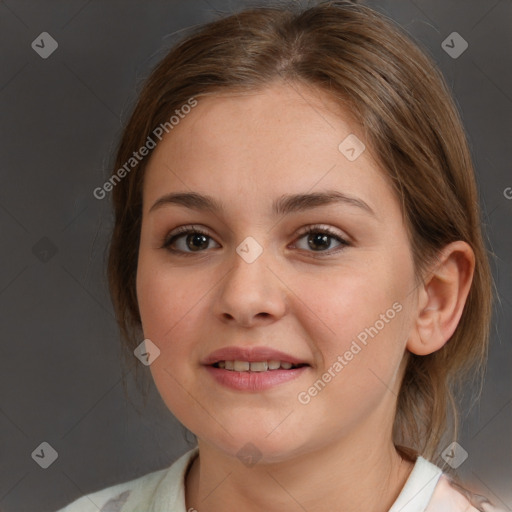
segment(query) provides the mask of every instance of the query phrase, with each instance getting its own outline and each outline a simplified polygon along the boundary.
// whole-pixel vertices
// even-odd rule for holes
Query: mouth
[[[277,360],[255,361],[233,360],[220,360],[208,366],[220,369],[237,372],[245,372],[250,373],[255,372],[259,373],[264,372],[270,372],[280,370],[292,370],[310,365],[306,363],[294,363],[287,361]]]
[[[302,359],[269,347],[243,347],[229,346],[215,351],[206,357],[202,362],[210,377],[224,388],[228,388],[235,391],[253,393],[270,390],[300,378],[312,366]]]

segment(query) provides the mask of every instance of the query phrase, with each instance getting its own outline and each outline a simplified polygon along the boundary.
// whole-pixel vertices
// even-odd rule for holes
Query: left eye
[[[162,247],[173,253],[181,253],[189,254],[201,252],[205,249],[209,248],[209,241],[216,243],[207,233],[197,228],[192,228],[182,227],[166,238]],[[347,241],[342,238],[336,233],[327,228],[313,227],[309,227],[299,235],[298,240],[307,239],[307,248],[297,247],[303,250],[312,249],[312,252],[320,252],[329,254],[340,251],[341,249],[326,251],[331,248],[332,239],[336,240],[341,248],[350,245]],[[184,242],[180,248],[178,241]]]
[[[315,252],[325,252],[328,254],[334,253],[339,251],[344,247],[350,244],[336,233],[327,228],[310,227],[300,235],[299,240],[305,238],[307,241],[307,246]],[[340,249],[327,251],[326,249],[330,249],[332,238],[339,242]],[[314,250],[320,247],[320,251]]]

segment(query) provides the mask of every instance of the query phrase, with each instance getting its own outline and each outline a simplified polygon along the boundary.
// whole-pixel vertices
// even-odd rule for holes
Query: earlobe
[[[417,355],[426,355],[434,352],[443,347],[453,334],[460,320],[473,278],[475,263],[474,252],[466,242],[456,241],[445,246],[432,269],[427,273],[424,282],[418,290],[418,296],[416,316],[406,347],[411,352]]]

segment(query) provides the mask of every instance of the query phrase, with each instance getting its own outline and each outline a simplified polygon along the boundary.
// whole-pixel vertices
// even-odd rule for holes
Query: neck
[[[192,464],[186,476],[185,487],[187,510],[192,508],[200,512],[215,512],[231,510],[244,510],[248,512],[266,510],[306,510],[310,512],[318,512],[330,509],[348,512],[358,512],[362,509],[372,512],[387,512],[400,493],[414,465],[411,461],[403,460],[391,442],[385,443],[387,432],[373,438],[371,443],[358,443],[356,438],[364,438],[366,433],[360,431],[355,435],[300,454],[280,462],[266,463],[259,462],[251,467],[244,466],[237,458],[226,454],[210,444],[199,439],[199,455]]]

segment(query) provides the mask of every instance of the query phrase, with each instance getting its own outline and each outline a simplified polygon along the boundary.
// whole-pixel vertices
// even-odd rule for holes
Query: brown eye
[[[188,254],[202,252],[209,247],[210,243],[213,239],[208,234],[197,228],[192,228],[184,226],[172,232],[166,239],[162,247],[174,253],[181,253]]]
[[[195,233],[191,234],[185,235],[185,244],[189,249],[193,251],[197,250],[206,249],[208,246],[208,237],[200,233]]]
[[[298,248],[311,252],[331,254],[338,252],[350,244],[335,232],[328,228],[324,228],[316,226],[312,226],[304,230],[298,239],[306,238],[307,242],[307,248],[300,247]],[[331,248],[333,239],[339,243],[339,249],[329,250]]]

